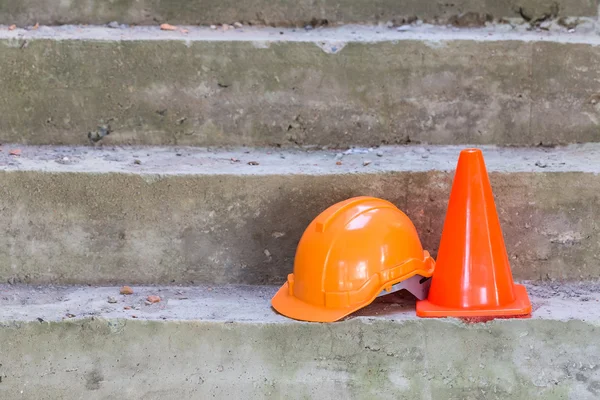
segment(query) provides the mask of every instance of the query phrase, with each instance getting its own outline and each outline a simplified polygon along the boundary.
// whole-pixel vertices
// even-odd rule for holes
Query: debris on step
[[[161,298],[159,296],[153,295],[151,295],[147,297],[147,301],[152,304],[155,303],[157,303],[161,301]]]
[[[77,316],[71,313],[66,313],[65,317],[66,316],[68,318],[73,318]]]
[[[112,304],[117,303],[117,299],[115,297],[111,296],[109,296],[107,300],[108,303]]]
[[[94,144],[98,142],[111,133],[112,133],[112,130],[110,125],[100,125],[96,131],[92,132],[88,132],[88,138],[90,141],[90,143]]]
[[[343,154],[343,155],[362,154],[366,154],[370,151],[366,148],[353,148],[346,150]]]
[[[366,160],[364,161],[363,162],[363,166],[367,166],[371,164],[371,161],[370,160]]]
[[[139,165],[143,164],[142,163],[141,160],[137,159],[135,159],[134,162],[134,164]]]
[[[14,24],[10,26],[9,26],[8,30],[11,31],[16,29],[16,25]]]
[[[174,31],[178,29],[176,26],[168,24],[169,23],[164,23],[160,25],[160,29],[163,30],[170,31]]]
[[[546,168],[547,166],[547,164],[541,161],[537,161],[534,165],[540,168]]]
[[[126,310],[131,310],[131,307],[129,306],[124,306],[123,309]]]
[[[259,165],[259,162],[255,161],[251,161],[247,163],[248,165],[255,166]]]
[[[239,29],[243,27],[243,24],[239,22],[236,22],[232,25],[236,28]]]
[[[108,27],[114,29],[118,29],[119,27],[119,23],[116,21],[112,21],[107,24]]]
[[[20,156],[21,154],[21,149],[14,149],[10,151],[9,154],[13,156]]]
[[[122,286],[120,290],[120,294],[125,295],[132,295],[134,293],[133,289],[129,286]]]

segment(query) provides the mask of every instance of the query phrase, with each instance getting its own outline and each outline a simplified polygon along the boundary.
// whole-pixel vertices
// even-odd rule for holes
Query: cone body
[[[434,267],[434,261],[422,247],[414,225],[404,213],[387,201],[370,197],[357,197],[335,204],[323,212],[308,226],[299,243],[296,254],[293,273],[272,300],[273,307],[282,314],[291,318],[307,321],[326,322],[336,321],[371,303],[379,293],[397,283],[416,275],[431,277]]]
[[[531,306],[525,287],[514,283],[489,180],[482,153],[479,149],[468,149],[461,152],[453,184],[437,259],[436,268],[427,300],[417,302],[417,315],[423,317],[476,317],[515,316],[531,314]]]

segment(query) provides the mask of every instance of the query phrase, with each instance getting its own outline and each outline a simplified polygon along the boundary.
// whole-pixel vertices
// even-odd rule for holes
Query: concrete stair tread
[[[0,324],[15,321],[32,321],[49,322],[84,318],[195,321],[259,323],[291,323],[295,322],[276,313],[270,306],[270,300],[277,290],[277,286],[219,285],[207,286],[135,286],[133,295],[120,295],[118,287],[100,287],[72,286],[66,287],[44,286],[0,285]],[[571,320],[600,322],[600,283],[558,283],[548,284],[526,283],[534,309],[531,319],[564,321]],[[414,310],[414,298],[408,294],[398,293],[380,298],[367,307],[358,311],[347,319],[408,321],[417,319]],[[152,304],[145,303],[149,295],[159,296],[162,301]],[[117,303],[108,303],[110,297],[116,299]]]
[[[88,25],[84,26],[78,25],[42,26],[35,30],[19,28],[10,30],[0,24],[0,40],[15,39],[41,40],[45,39],[95,41],[175,41],[194,42],[227,41],[257,42],[257,47],[262,42],[312,42],[322,47],[322,42],[337,43],[337,49],[323,48],[326,52],[337,53],[347,42],[366,42],[371,43],[392,41],[419,40],[434,42],[448,42],[458,40],[472,40],[490,42],[512,40],[524,42],[543,42],[599,44],[600,40],[594,29],[595,20],[588,20],[586,25],[580,26],[578,30],[569,32],[569,28],[558,26],[552,30],[531,30],[530,24],[493,24],[488,26],[462,29],[427,24],[419,25],[406,25],[399,29],[372,25],[347,25],[310,30],[285,28],[245,26],[239,29],[230,29],[226,31],[204,27],[185,25],[177,26],[175,30],[163,30],[158,26],[138,26],[114,29],[103,26]]]
[[[5,144],[0,155],[0,171],[29,171],[52,172],[152,174],[169,175],[288,175],[292,174],[317,175],[352,173],[370,173],[400,171],[420,172],[429,171],[453,171],[460,151],[469,146],[384,146],[377,148],[355,148],[347,150],[317,150],[253,148],[143,147],[26,146]],[[476,146],[483,149],[489,172],[571,172],[600,173],[600,144],[591,143],[552,148],[513,148],[489,146]],[[10,155],[11,150],[22,150],[19,156]]]

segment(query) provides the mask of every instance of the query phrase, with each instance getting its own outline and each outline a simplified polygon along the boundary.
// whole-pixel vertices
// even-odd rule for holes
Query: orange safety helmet
[[[293,274],[289,274],[286,282],[272,299],[272,306],[280,313],[293,319],[320,322],[330,322],[338,320],[371,303],[383,291],[406,289],[421,298],[426,298],[429,282],[434,270],[435,262],[423,249],[416,230],[410,219],[390,202],[372,197],[356,197],[333,205],[323,212],[308,226],[299,243],[296,254]]]

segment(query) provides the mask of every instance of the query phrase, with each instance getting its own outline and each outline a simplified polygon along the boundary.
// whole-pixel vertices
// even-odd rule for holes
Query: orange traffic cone
[[[436,266],[427,300],[417,302],[417,315],[421,317],[502,317],[527,315],[531,313],[531,304],[524,286],[514,283],[489,180],[482,153],[479,149],[466,149],[460,153],[443,230]]]

